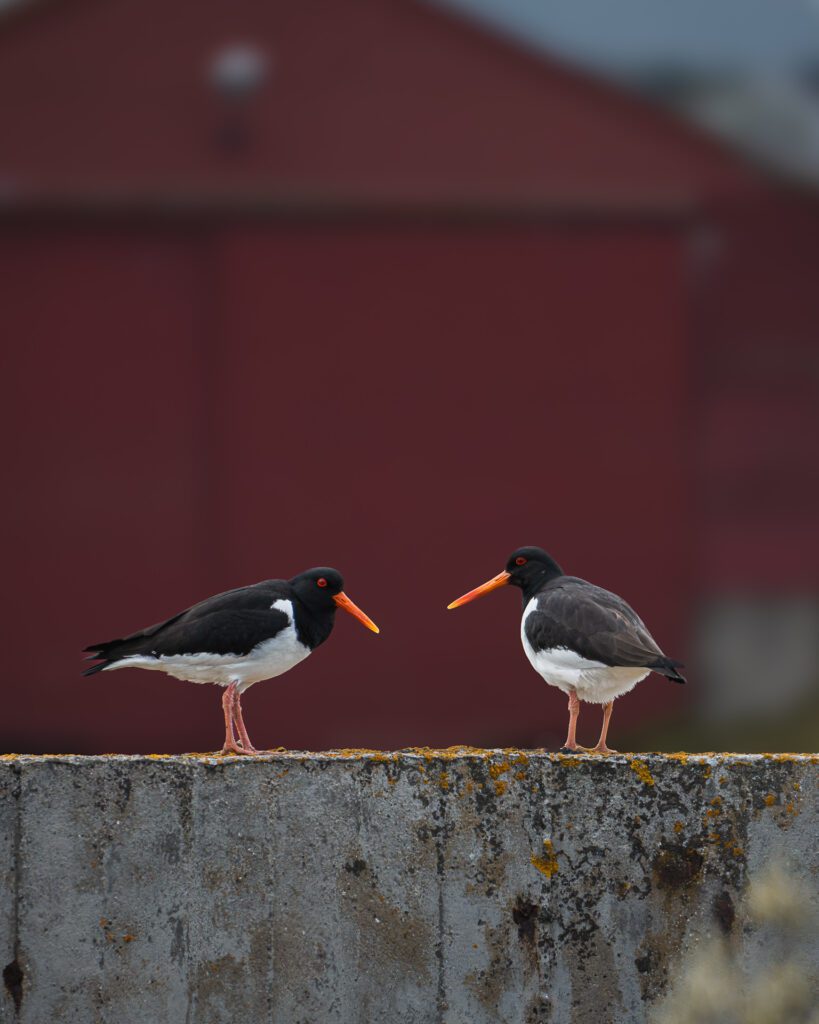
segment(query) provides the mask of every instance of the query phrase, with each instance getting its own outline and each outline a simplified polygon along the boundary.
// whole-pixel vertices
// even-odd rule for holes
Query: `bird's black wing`
[[[204,652],[217,655],[247,655],[261,642],[272,639],[290,624],[290,619],[283,610],[267,608],[262,610],[245,608],[237,610],[225,609],[216,611],[187,622],[183,621],[176,622],[155,637],[143,642],[141,653],[163,656],[194,654]]]
[[[251,586],[239,588],[213,596],[161,622],[124,637],[91,645],[85,649],[94,658],[102,659],[102,663],[95,665],[83,674],[90,675],[129,655],[146,654],[185,654],[205,651],[216,654],[247,654],[259,642],[273,637],[288,625],[286,613],[270,607],[275,600],[290,597],[288,584],[281,580],[270,580]]]
[[[585,581],[571,577],[562,577],[545,588],[538,596],[537,609],[527,617],[525,626],[526,636],[534,650],[566,648],[576,651],[581,657],[610,666],[649,668],[680,682],[685,681],[676,670],[681,665],[665,656],[636,612],[621,597]]]

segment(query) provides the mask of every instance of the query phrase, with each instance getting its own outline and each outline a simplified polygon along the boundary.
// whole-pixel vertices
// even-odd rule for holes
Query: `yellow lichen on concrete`
[[[678,761],[684,765],[688,765],[689,755],[687,752],[679,751],[677,752],[669,753],[663,756],[670,760]]]
[[[399,757],[399,753],[367,748],[341,748],[339,749],[327,752],[327,756],[332,757],[342,757],[346,758],[359,757],[365,757],[370,760],[377,762],[390,762],[397,761]]]
[[[721,809],[722,799],[718,796],[710,801],[711,805],[705,812],[706,819],[713,818],[720,816],[722,812]]]
[[[629,766],[644,784],[653,787],[655,783],[646,763],[637,759],[629,761]]]
[[[450,761],[465,757],[476,757],[486,760],[498,752],[489,749],[479,748],[463,744],[459,744],[444,748],[414,747],[405,748],[392,756],[398,757],[402,754],[413,754],[421,757],[428,762],[434,760],[443,760]]]
[[[544,839],[543,842],[544,851],[543,855],[532,854],[530,858],[531,864],[539,871],[548,878],[550,878],[559,871],[559,865],[553,849],[553,845],[551,839]]]

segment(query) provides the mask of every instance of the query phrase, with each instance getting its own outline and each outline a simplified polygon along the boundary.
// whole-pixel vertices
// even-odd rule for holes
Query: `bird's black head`
[[[306,571],[292,578],[289,582],[294,594],[302,604],[315,614],[334,614],[336,609],[340,607],[351,614],[374,632],[378,633],[379,629],[369,617],[349,599],[343,591],[343,578],[337,570],[327,567],[318,567]]]
[[[534,546],[526,546],[517,549],[508,558],[505,570],[509,575],[508,583],[518,587],[525,591],[530,591],[536,589],[543,583],[563,575],[563,570],[553,558],[541,548]]]
[[[456,608],[498,588],[509,584],[520,587],[526,600],[544,584],[563,575],[563,571],[556,561],[541,548],[532,546],[517,548],[508,558],[505,570],[485,583],[452,602],[447,608]]]
[[[311,608],[335,610],[336,606],[333,597],[343,591],[343,578],[337,570],[327,567],[317,567],[299,574],[289,581],[292,588],[301,602]]]

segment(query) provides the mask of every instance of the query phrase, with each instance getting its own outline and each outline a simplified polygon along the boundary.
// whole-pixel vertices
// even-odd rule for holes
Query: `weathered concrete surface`
[[[726,932],[749,966],[768,956],[762,939],[744,917],[742,894],[748,875],[780,856],[815,894],[819,867],[818,759],[804,756],[566,757],[523,752],[454,750],[436,752],[275,754],[257,760],[207,757],[7,757],[0,760],[0,952],[4,974],[0,1020],[36,1023],[71,1021],[125,1024],[272,1022],[276,1024],[481,1024],[485,1023],[626,1024],[645,1021],[685,949],[709,933]],[[819,956],[816,933],[804,951],[806,962]]]

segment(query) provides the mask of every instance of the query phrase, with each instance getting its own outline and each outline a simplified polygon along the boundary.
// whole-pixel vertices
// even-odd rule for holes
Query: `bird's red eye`
[[[327,580],[324,578],[319,578],[317,581],[317,585],[320,587],[326,587],[327,585]]]
[[[525,557],[519,556],[521,557],[517,557],[515,561],[516,565],[520,566],[526,564],[527,560]]]

